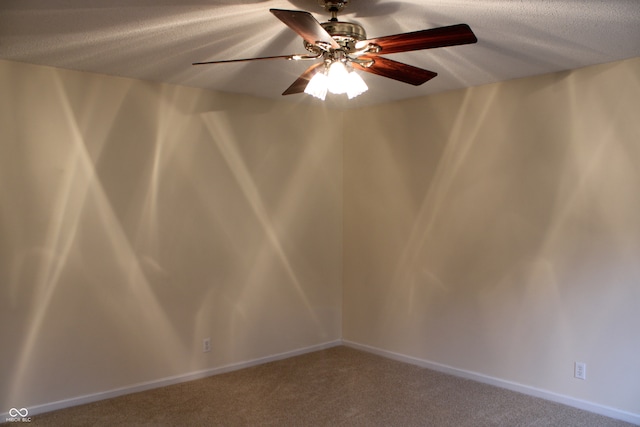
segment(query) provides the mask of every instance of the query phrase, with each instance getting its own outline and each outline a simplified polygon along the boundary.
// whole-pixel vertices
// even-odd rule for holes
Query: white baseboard
[[[470,371],[463,370],[446,365],[393,352],[370,346],[346,340],[343,340],[343,345],[356,349],[379,355],[388,358],[453,375],[522,393],[531,396],[536,397],[570,406],[612,418],[635,424],[640,426],[640,414],[633,413],[606,406],[537,388],[493,377]]]
[[[266,363],[341,345],[342,340],[334,340],[311,346],[259,358],[218,367],[160,379],[131,385],[124,387],[91,394],[28,407],[28,413],[29,417],[43,413],[112,398],[124,395],[208,377]],[[0,413],[0,423],[10,417],[9,411],[5,413]]]

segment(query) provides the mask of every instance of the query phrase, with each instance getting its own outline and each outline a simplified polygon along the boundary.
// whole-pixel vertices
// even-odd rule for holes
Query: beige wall
[[[312,346],[341,337],[342,149],[339,128],[341,114],[276,102],[144,82],[0,61],[0,305],[0,414],[12,407],[29,407]],[[202,353],[202,338],[211,336],[213,352]]]
[[[0,61],[0,412],[12,407],[47,403],[280,353],[339,338],[639,414],[640,236],[640,59],[503,83],[342,113],[293,104]],[[587,382],[573,379],[573,361],[587,362]],[[202,354],[201,339],[210,335],[214,351]]]
[[[361,126],[345,127],[344,170],[344,285],[343,338],[377,348],[640,414],[640,119],[640,58],[581,70],[507,82],[350,112],[347,119]],[[573,379],[573,361],[587,363],[587,381]]]

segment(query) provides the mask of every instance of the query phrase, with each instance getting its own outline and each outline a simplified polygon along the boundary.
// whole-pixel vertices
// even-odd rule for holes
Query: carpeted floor
[[[346,347],[335,347],[329,349],[203,379],[34,416],[31,424],[47,426],[456,426],[528,426],[599,427],[632,425],[627,423],[518,393],[399,362]]]

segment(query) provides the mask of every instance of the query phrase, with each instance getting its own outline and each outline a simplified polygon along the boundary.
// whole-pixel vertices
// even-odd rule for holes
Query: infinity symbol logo
[[[18,409],[14,408],[11,408],[9,412],[9,415],[12,417],[16,417],[20,416],[21,417],[25,417],[28,415],[28,411],[27,408],[22,408]]]

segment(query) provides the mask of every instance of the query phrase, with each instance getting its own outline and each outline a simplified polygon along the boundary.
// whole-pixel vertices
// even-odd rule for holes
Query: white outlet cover
[[[576,362],[575,364],[574,373],[574,377],[579,379],[586,380],[586,364],[584,363]]]

